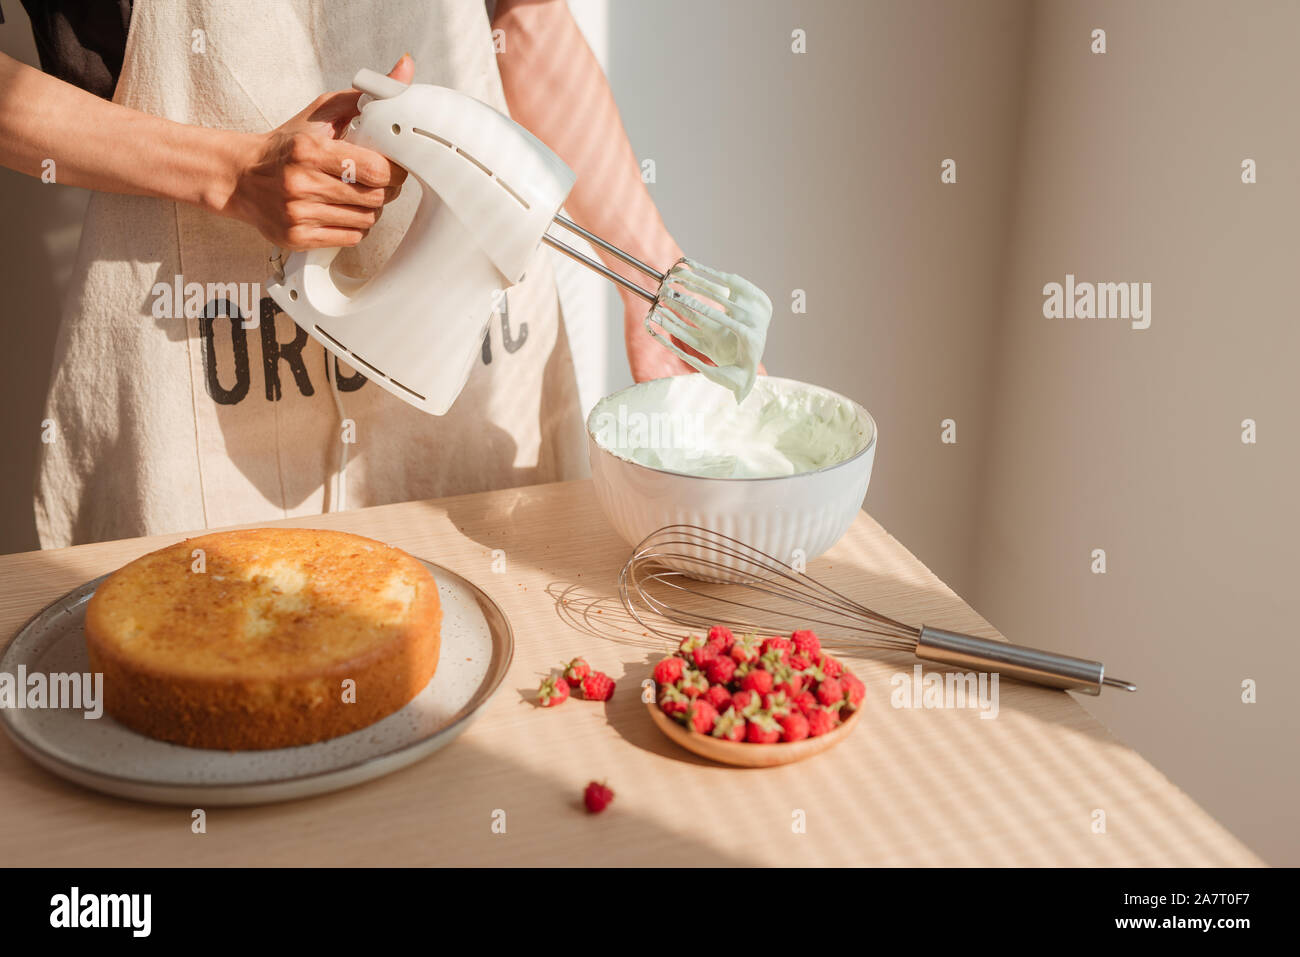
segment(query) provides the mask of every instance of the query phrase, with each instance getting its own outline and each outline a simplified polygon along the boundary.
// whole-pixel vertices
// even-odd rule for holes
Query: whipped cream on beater
[[[646,466],[691,475],[725,478],[765,478],[813,471],[843,462],[863,450],[872,440],[872,427],[853,402],[833,393],[789,380],[758,378],[750,394],[739,402],[700,376],[685,375],[646,382],[604,398],[593,410],[587,423],[598,444],[618,456]]]
[[[761,289],[742,277],[716,270],[684,257],[669,270],[660,288],[656,303],[646,318],[645,325],[650,334],[709,379],[731,390],[738,403],[747,396],[754,384],[772,312],[771,300]],[[680,348],[670,337],[675,337],[711,360],[712,366]],[[651,322],[657,324],[667,335],[658,333]]]

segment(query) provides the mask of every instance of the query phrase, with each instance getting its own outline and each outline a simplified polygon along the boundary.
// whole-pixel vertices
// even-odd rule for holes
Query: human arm
[[[179,123],[109,102],[0,53],[0,165],[38,177],[52,170],[54,182],[101,191],[148,196],[185,203],[248,223],[272,243],[289,248],[356,245],[374,223],[384,203],[396,197],[405,173],[378,154],[336,139],[356,109],[357,92],[338,92],[320,97],[287,123],[266,133],[246,133]],[[409,57],[404,57],[391,74],[408,83],[414,70]],[[355,183],[346,183],[341,177],[346,159],[355,163]]]
[[[578,175],[565,207],[576,222],[648,264],[666,271],[683,253],[667,229],[642,179],[638,162],[624,128],[606,78],[563,0],[498,0],[492,26],[504,30],[505,48],[497,60],[511,116],[560,156]],[[642,323],[649,308],[647,302],[618,287],[624,307],[624,329],[629,364],[636,381],[695,371],[647,334]],[[601,253],[604,264],[642,286],[653,285],[652,280],[608,254]]]

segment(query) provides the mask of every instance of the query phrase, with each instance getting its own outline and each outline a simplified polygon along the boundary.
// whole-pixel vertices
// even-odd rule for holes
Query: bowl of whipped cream
[[[741,401],[727,388],[697,373],[643,382],[605,397],[596,404],[587,418],[589,456],[597,500],[614,529],[632,546],[665,525],[687,524],[728,535],[796,567],[826,551],[844,535],[863,503],[874,463],[877,431],[874,420],[861,405],[828,389],[788,379],[760,375]]]

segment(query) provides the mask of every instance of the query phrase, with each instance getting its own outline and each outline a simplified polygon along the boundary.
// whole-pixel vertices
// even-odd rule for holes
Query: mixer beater
[[[642,616],[648,613],[688,629],[706,629],[717,623],[743,633],[788,634],[797,629],[819,626],[828,629],[827,637],[850,637],[869,647],[910,652],[920,659],[969,670],[996,672],[1005,677],[1097,695],[1104,685],[1136,692],[1135,684],[1105,675],[1103,663],[926,626],[912,626],[879,613],[788,564],[733,537],[692,525],[679,524],[663,527],[639,542],[619,576],[619,591],[625,608],[639,623],[657,635],[675,639],[681,637]]]

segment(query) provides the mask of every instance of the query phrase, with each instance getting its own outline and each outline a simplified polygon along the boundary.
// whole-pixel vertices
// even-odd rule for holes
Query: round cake
[[[216,533],[193,538],[143,556],[110,575],[88,603],[85,628],[91,671],[104,673],[104,710],[122,724],[151,737],[191,747],[234,750],[279,748],[312,743],[356,731],[400,709],[428,684],[437,667],[440,645],[441,606],[434,577],[417,559],[396,548],[353,534],[294,528],[275,528]]]

